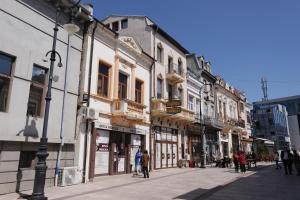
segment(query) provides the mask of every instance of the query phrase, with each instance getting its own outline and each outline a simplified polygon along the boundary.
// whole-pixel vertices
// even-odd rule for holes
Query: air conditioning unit
[[[81,171],[76,167],[64,167],[60,169],[58,173],[58,186],[62,186],[62,187],[66,186],[73,185],[81,183],[82,178]]]
[[[86,107],[82,107],[80,113],[85,117],[83,118],[93,120],[97,119],[96,112],[97,111],[93,108]]]

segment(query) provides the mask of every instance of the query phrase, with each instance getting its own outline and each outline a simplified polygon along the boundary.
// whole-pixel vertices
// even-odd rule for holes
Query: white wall
[[[297,115],[292,115],[294,116],[288,116],[288,123],[290,138],[292,146],[292,148],[294,148],[298,150],[299,152],[300,148],[300,132],[299,128]]]
[[[54,24],[52,20],[26,7],[17,1],[6,0],[2,0],[0,6],[5,12],[0,11],[0,25],[1,29],[6,31],[0,31],[0,51],[10,54],[16,57],[9,99],[10,98],[8,112],[0,112],[0,140],[24,141],[26,139],[23,135],[15,136],[25,127],[26,121],[26,115],[30,84],[33,64],[37,64],[49,69],[50,62],[44,63],[42,60],[47,52],[51,50],[53,30]],[[82,39],[76,35],[71,38],[71,43],[72,47],[70,51],[69,59],[68,88],[66,108],[65,107],[66,116],[64,126],[64,135],[66,138],[65,142],[74,142],[78,88],[79,80],[80,64]],[[60,125],[62,108],[62,102],[64,82],[64,75],[66,67],[67,39],[67,32],[60,27],[59,28],[57,46],[57,51],[62,57],[63,68],[58,68],[55,63],[54,74],[59,76],[59,81],[53,83],[52,98],[50,109],[48,132],[49,142],[59,142]],[[35,119],[36,127],[40,137],[42,133],[43,118],[39,117]],[[28,141],[40,141],[36,138],[28,138]],[[29,123],[31,122],[32,118],[30,118]],[[4,12],[10,13],[10,15]]]

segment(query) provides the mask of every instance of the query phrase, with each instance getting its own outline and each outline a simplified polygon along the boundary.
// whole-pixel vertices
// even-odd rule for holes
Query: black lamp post
[[[200,106],[199,111],[200,109],[199,115],[200,113],[200,124],[201,128],[200,126],[201,136],[201,141],[200,146],[201,144],[200,159],[200,168],[206,168],[205,163],[206,156],[205,155],[205,125],[202,119],[202,90],[203,86],[210,85],[211,87],[211,84],[207,84],[203,83],[203,84],[200,88],[199,92]]]
[[[49,114],[50,105],[51,97],[51,92],[53,77],[54,64],[56,60],[56,55],[58,55],[59,59],[58,67],[62,67],[61,56],[56,50],[56,46],[58,27],[58,20],[60,12],[60,8],[57,8],[56,15],[54,31],[52,49],[51,51],[47,52],[46,57],[50,52],[50,65],[48,82],[47,93],[45,98],[46,102],[45,109],[42,135],[38,149],[37,154],[38,161],[35,168],[35,173],[34,186],[32,196],[28,199],[33,200],[45,200],[49,199],[44,195],[44,190],[46,174],[47,169],[46,160],[47,156],[49,155],[47,151],[47,144],[48,142],[47,133]],[[69,34],[73,34],[79,30],[79,27],[74,24],[67,24],[63,27],[65,27]]]

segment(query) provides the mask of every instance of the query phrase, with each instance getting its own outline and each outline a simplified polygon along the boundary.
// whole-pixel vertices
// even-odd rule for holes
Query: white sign
[[[95,174],[108,174],[109,172],[109,152],[98,152],[100,151],[96,152],[95,159]]]
[[[141,136],[139,135],[131,135],[131,145],[136,146],[141,146]]]

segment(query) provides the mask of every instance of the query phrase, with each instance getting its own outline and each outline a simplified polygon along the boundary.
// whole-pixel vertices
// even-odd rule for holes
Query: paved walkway
[[[277,171],[272,167],[267,167],[263,168],[261,164],[258,171],[249,171],[245,174],[235,173],[233,169],[211,168],[202,169],[196,168],[158,170],[150,173],[150,179],[145,179],[141,177],[133,177],[129,175],[105,176],[95,179],[93,183],[83,184],[66,187],[55,187],[46,189],[46,193],[50,200],[62,200],[69,199],[76,200],[83,199],[88,200],[101,199],[119,199],[126,200],[141,199],[145,200],[164,199],[188,199],[186,200],[198,199],[219,200],[228,199],[232,200],[237,199],[241,200],[245,199],[258,200],[262,199],[266,200],[270,199],[274,200],[279,199],[299,199],[300,189],[300,177],[294,176],[285,176],[282,171]],[[8,195],[0,196],[0,200],[10,200],[19,198],[17,194],[12,194]],[[30,194],[30,190],[26,193]],[[282,197],[286,194],[286,198]]]

